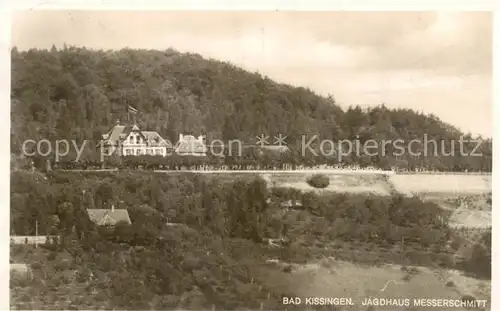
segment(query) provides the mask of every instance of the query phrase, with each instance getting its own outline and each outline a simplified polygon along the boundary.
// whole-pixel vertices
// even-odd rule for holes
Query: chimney
[[[183,135],[181,132],[179,135],[179,141],[182,141],[183,139]]]
[[[111,206],[111,211],[114,212],[115,211],[115,207],[113,203]]]

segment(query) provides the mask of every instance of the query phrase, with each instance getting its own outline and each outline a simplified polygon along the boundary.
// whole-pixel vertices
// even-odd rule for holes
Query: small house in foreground
[[[110,209],[87,209],[87,212],[91,221],[98,226],[113,227],[119,223],[132,224],[127,210],[125,209],[116,209],[113,207]]]

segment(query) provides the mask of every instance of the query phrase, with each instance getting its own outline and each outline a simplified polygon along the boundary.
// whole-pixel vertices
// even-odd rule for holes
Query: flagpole
[[[37,248],[38,242],[38,222],[36,219],[36,231],[35,235],[36,233],[35,242],[35,248]]]

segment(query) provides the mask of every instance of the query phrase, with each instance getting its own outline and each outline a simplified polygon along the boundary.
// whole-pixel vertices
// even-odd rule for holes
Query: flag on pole
[[[37,248],[38,244],[38,222],[36,219],[36,222],[35,227],[36,225],[35,232],[35,248]]]
[[[135,114],[139,111],[138,110],[130,105],[128,105],[128,112],[134,114]]]

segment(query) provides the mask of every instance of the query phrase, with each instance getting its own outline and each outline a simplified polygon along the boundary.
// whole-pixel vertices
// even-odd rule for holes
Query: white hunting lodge
[[[98,146],[104,154],[109,155],[115,153],[127,156],[139,156],[143,155],[164,156],[172,155],[172,151],[178,155],[185,156],[189,155],[194,156],[206,156],[207,150],[206,144],[204,136],[195,137],[191,135],[187,135],[179,134],[179,141],[173,146],[171,142],[163,138],[156,131],[142,131],[136,124],[132,125],[121,125],[119,121],[106,133],[102,135],[102,139]]]

